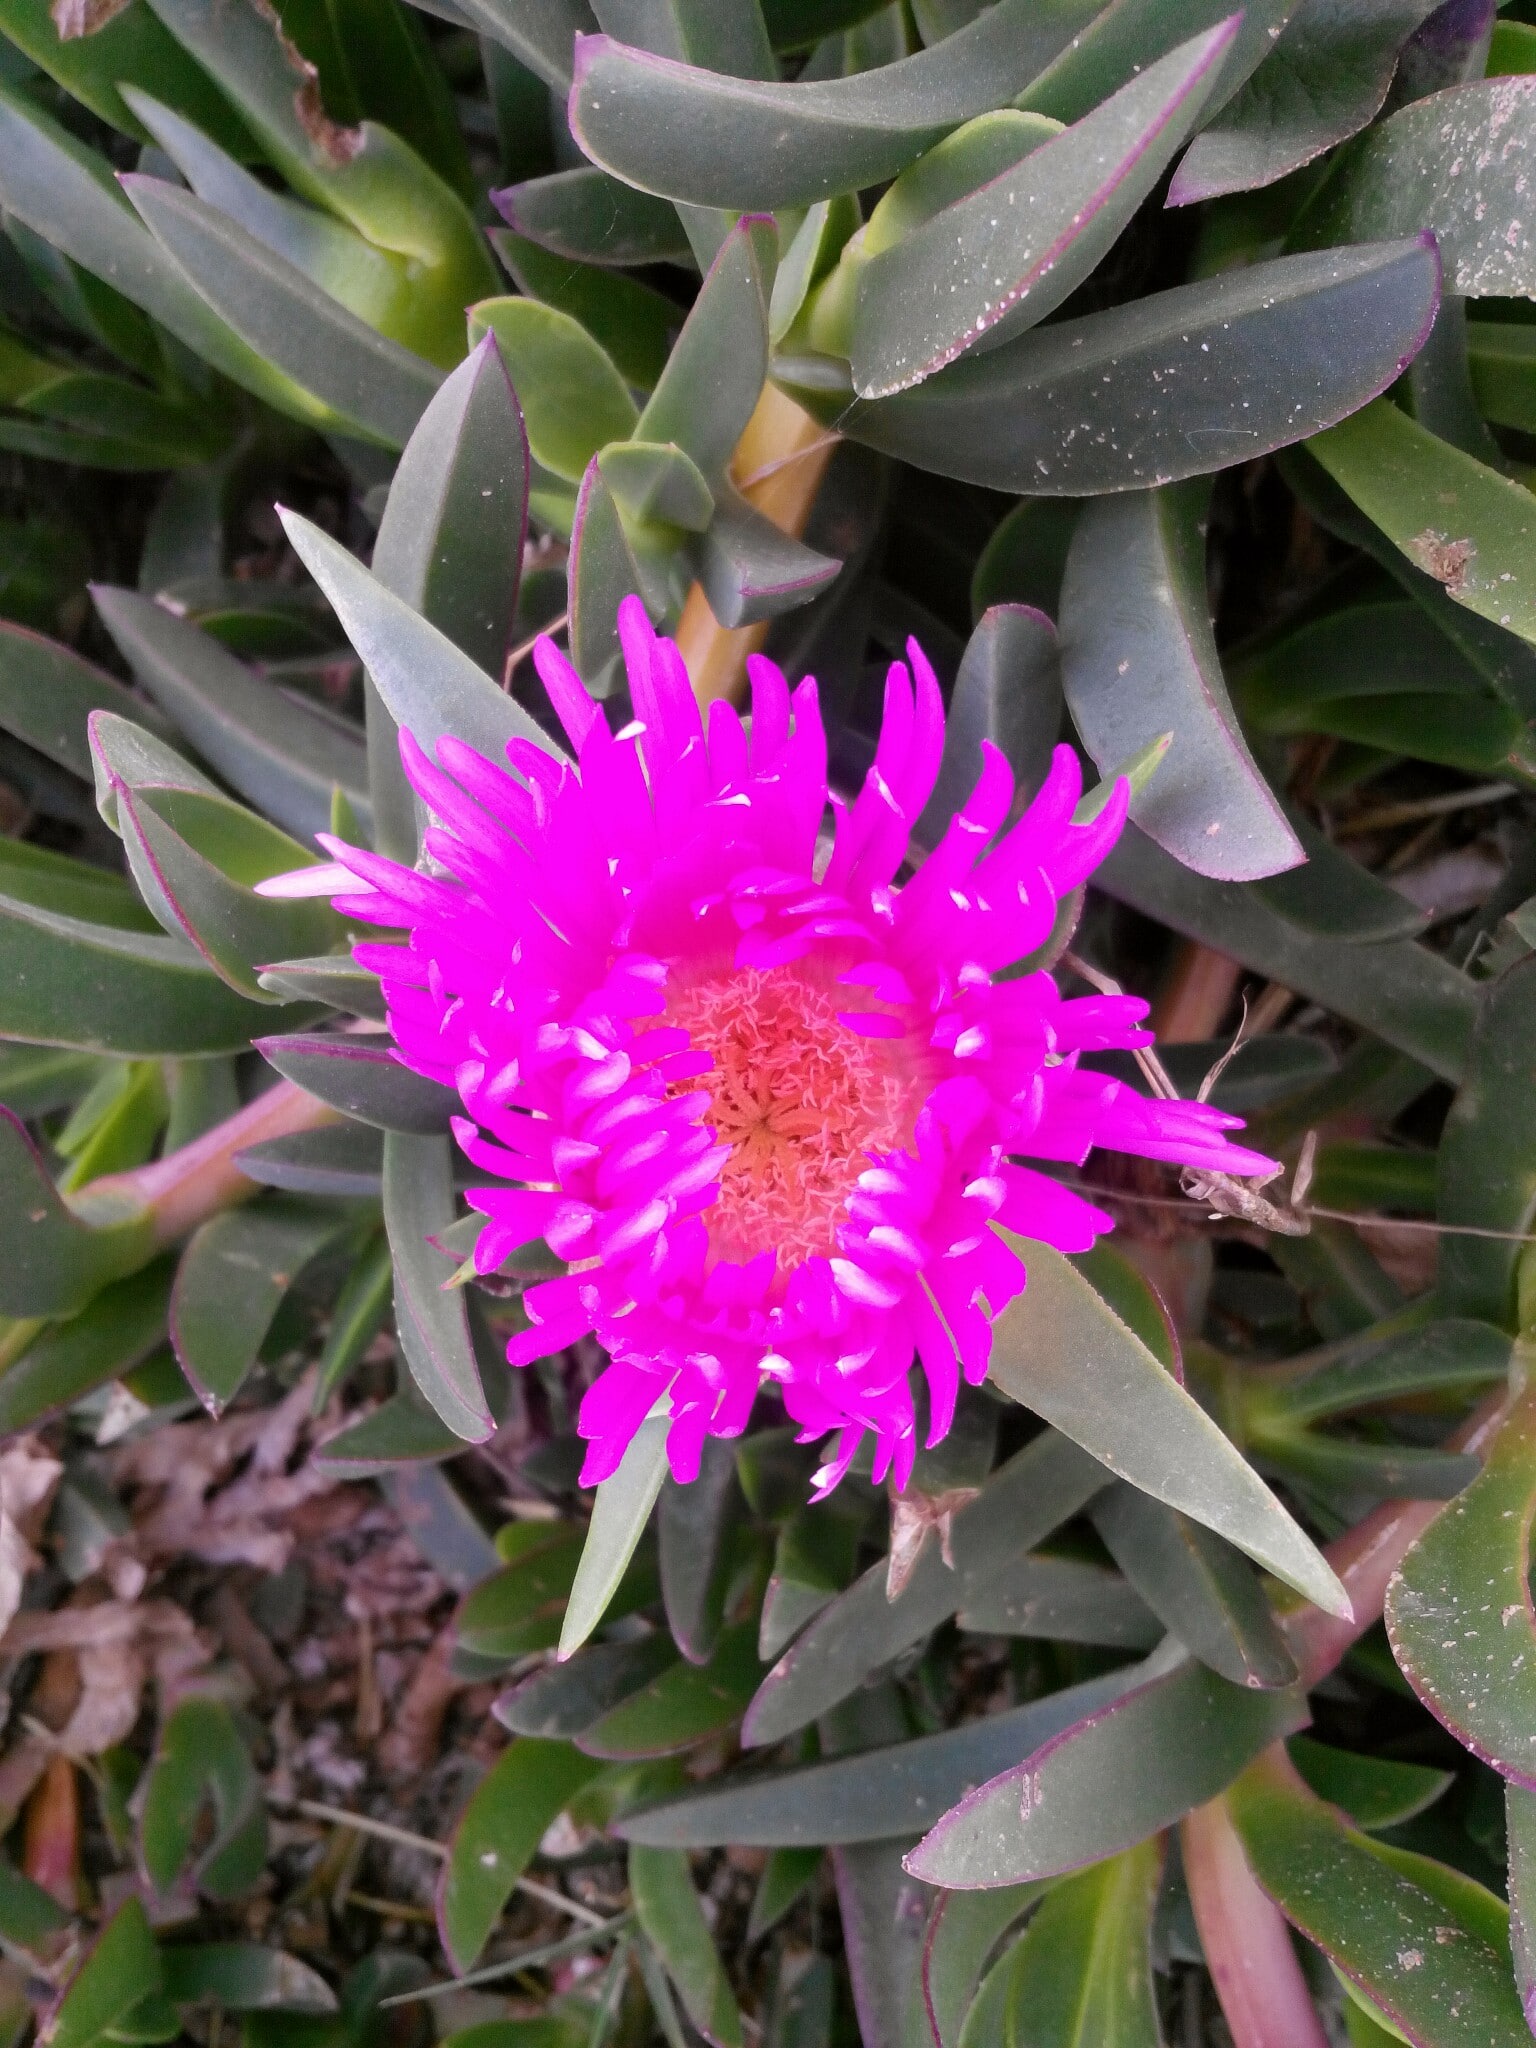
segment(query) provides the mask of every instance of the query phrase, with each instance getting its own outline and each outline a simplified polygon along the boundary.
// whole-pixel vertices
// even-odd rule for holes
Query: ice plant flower
[[[488,1178],[468,1199],[486,1218],[473,1259],[483,1273],[541,1237],[569,1270],[530,1288],[510,1360],[523,1365],[592,1334],[609,1357],[580,1406],[587,1484],[612,1474],[644,1417],[669,1412],[668,1457],[680,1480],[696,1474],[703,1437],[739,1434],[766,1380],[807,1441],[829,1438],[818,1490],[837,1484],[867,1431],[875,1438],[874,1476],[904,1486],[916,1450],[912,1366],[927,1376],[930,1444],[949,1428],[960,1380],[986,1376],[995,1316],[1026,1287],[1026,1267],[995,1226],[1074,1252],[1088,1249],[1113,1219],[1031,1160],[1079,1165],[1095,1146],[1240,1175],[1272,1166],[1225,1135],[1239,1121],[1205,1104],[1151,1099],[1082,1063],[1084,1055],[1149,1043],[1141,1001],[1115,995],[1065,999],[1047,971],[1008,973],[1043,947],[1059,908],[1113,846],[1127,811],[1123,781],[1091,821],[1074,823],[1081,776],[1072,749],[1059,748],[1043,788],[1010,830],[1015,780],[1001,753],[984,742],[976,787],[931,854],[900,884],[911,828],[934,790],[945,735],[941,691],[918,646],[889,671],[876,759],[852,803],[829,798],[826,742],[814,680],[791,689],[771,662],[751,660],[751,728],[723,701],[701,714],[679,653],[629,598],[619,618],[635,720],[616,735],[554,643],[541,640],[534,659],[575,760],[513,739],[505,766],[444,738],[434,761],[403,731],[404,770],[431,818],[417,870],[331,839],[332,864],[267,886],[330,893],[343,915],[406,931],[409,944],[360,944],[356,958],[380,975],[399,1059],[459,1094],[458,1143]]]

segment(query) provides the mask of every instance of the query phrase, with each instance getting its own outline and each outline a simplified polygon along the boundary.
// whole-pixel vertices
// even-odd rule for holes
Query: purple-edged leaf
[[[1092,1511],[1094,1524],[1127,1579],[1172,1634],[1207,1665],[1236,1684],[1270,1688],[1294,1683],[1298,1671],[1255,1572],[1235,1549],[1198,1523],[1125,1484],[1101,1494]]]
[[[754,1693],[762,1670],[756,1654],[756,1622],[748,1620],[726,1628],[707,1663],[674,1662],[582,1731],[575,1740],[586,1755],[621,1760],[676,1754],[731,1727],[740,1717]]]
[[[892,1600],[887,1597],[887,1566],[883,1559],[815,1616],[763,1681],[742,1730],[746,1746],[768,1745],[803,1727],[857,1690],[873,1672],[919,1641],[1076,1512],[1106,1483],[1103,1467],[1060,1434],[1047,1432],[1014,1456],[989,1479],[977,1499],[956,1513],[951,1524],[952,1570],[934,1544],[925,1545],[903,1590]]]
[[[536,1852],[541,1837],[574,1796],[595,1774],[599,1767],[566,1744],[521,1738],[509,1745],[476,1788],[454,1832],[438,1892],[437,1907],[440,1938],[454,1968],[462,1973],[471,1967],[493,1931],[519,1879]]]
[[[710,525],[688,549],[716,620],[726,628],[768,620],[808,602],[838,574],[842,564],[789,536],[737,494],[722,485]]]
[[[460,1104],[453,1092],[402,1065],[388,1039],[347,1034],[306,1034],[266,1038],[254,1042],[263,1056],[278,1072],[346,1115],[386,1131],[426,1135],[444,1134]]]
[[[1206,1525],[1329,1612],[1348,1614],[1347,1595],[1326,1560],[1214,1422],[1067,1258],[1048,1245],[1004,1235],[1028,1268],[1028,1286],[995,1322],[990,1382],[1003,1393],[1034,1411],[1101,1461],[1115,1475]]]
[[[635,521],[680,527],[689,532],[704,532],[715,511],[715,495],[695,462],[675,443],[628,440],[610,443],[597,454],[601,473],[623,513]]]
[[[934,1734],[786,1770],[753,1771],[714,1780],[685,1795],[625,1816],[615,1825],[627,1839],[690,1848],[730,1844],[771,1847],[796,1847],[915,1837],[972,1788],[1141,1683],[1145,1670],[1139,1666],[1101,1676],[1016,1708]]]
[[[499,212],[516,234],[550,253],[583,263],[629,267],[659,262],[692,263],[691,246],[671,203],[640,191],[588,164],[501,189],[491,195]]]
[[[663,1962],[691,2020],[713,2048],[739,2048],[743,2037],[741,2016],[694,1887],[686,1857],[678,1851],[632,1846],[627,1869],[638,1922]]]
[[[573,316],[530,297],[506,297],[486,299],[468,309],[468,331],[473,345],[493,335],[512,381],[526,423],[528,449],[543,470],[570,483],[578,483],[596,452],[610,441],[627,439],[634,431],[638,412],[626,384],[608,354]],[[412,603],[409,591],[399,593]]]
[[[888,180],[952,128],[987,110],[1008,104],[1098,10],[1099,0],[1071,0],[1044,19],[1035,0],[1002,0],[932,49],[852,77],[786,84],[742,80],[653,56],[601,35],[579,45],[570,108],[571,127],[586,154],[625,182],[676,200],[742,211],[802,205]]]
[[[999,748],[1013,770],[1019,787],[1015,806],[1021,806],[1043,781],[1061,727],[1062,699],[1055,628],[1043,613],[1026,604],[996,604],[985,610],[965,648],[947,713],[944,752],[934,793],[913,830],[920,844],[934,846],[975,785],[983,740]]]
[[[1385,1615],[1395,1657],[1421,1699],[1467,1748],[1514,1782],[1536,1790],[1536,1617],[1529,1584],[1531,1524],[1536,1515],[1536,1391],[1528,1386],[1517,1398],[1489,1451],[1482,1472],[1459,1498],[1443,1509],[1409,1552],[1388,1588]]]
[[[622,657],[617,628],[617,611],[625,596],[645,590],[645,582],[615,497],[596,458],[589,465],[576,501],[568,562],[570,655],[592,695],[602,698],[612,691],[622,672]]]
[[[265,1860],[267,1845],[266,1812],[261,1783],[229,1704],[196,1694],[183,1698],[166,1719],[144,1781],[140,1817],[140,1852],[151,1883],[164,1895],[184,1875],[209,1897],[220,1900],[237,1897],[253,1885]]]
[[[924,1889],[903,1871],[901,1843],[865,1842],[834,1849],[833,1862],[848,1970],[863,2048],[900,2048],[906,2010],[919,1973],[924,1935],[931,1901]]]
[[[331,953],[312,957],[275,960],[261,969],[260,986],[295,1001],[316,1002],[361,1018],[381,1023],[386,1022],[387,1008],[377,972],[361,967],[348,953]]]
[[[994,341],[1044,318],[1097,266],[1189,134],[1212,91],[1240,24],[1236,15],[1152,65],[1080,122],[1041,144],[1018,163],[947,207],[868,261],[859,271],[851,350],[853,386],[865,398],[880,398],[918,384],[990,335]]]
[[[1511,1234],[1508,1238],[1453,1236],[1443,1238],[1437,1299],[1446,1312],[1509,1322],[1521,1235],[1531,1230],[1536,1214],[1536,1002],[1536,962],[1528,958],[1485,990],[1464,1083],[1448,1114],[1437,1156],[1436,1216],[1446,1224]]]
[[[1092,1644],[1146,1652],[1160,1640],[1165,1626],[1127,1579],[1101,1565],[1077,1558],[1034,1555],[1016,1561],[989,1585],[972,1593],[956,1619],[960,1629],[973,1633]]]
[[[733,1444],[720,1438],[706,1438],[702,1447],[699,1472],[690,1484],[669,1478],[663,1485],[657,1516],[662,1590],[668,1626],[680,1651],[692,1665],[707,1664],[718,1639],[722,1623],[730,1560],[729,1539],[741,1504]]]
[[[1405,46],[1400,56],[1393,98],[1398,105],[1508,69],[1517,71],[1526,68],[1519,63],[1505,67],[1494,60],[1491,44],[1497,32],[1499,0],[1442,0]]]
[[[1385,100],[1404,43],[1434,9],[1437,0],[1303,0],[1272,51],[1223,112],[1194,139],[1170,186],[1167,204],[1180,206],[1271,184],[1361,130],[1374,118]]]
[[[741,435],[757,403],[768,364],[768,308],[777,262],[777,240],[773,222],[758,215],[735,222],[710,266],[663,371],[634,428],[634,439],[678,445],[694,462],[712,487],[724,476]]]
[[[564,1664],[549,1664],[501,1695],[492,1706],[496,1719],[513,1734],[568,1740],[579,1735],[676,1661],[674,1648],[665,1631],[657,1631],[634,1640],[587,1645]]]
[[[120,682],[81,658],[75,651],[9,620],[0,624],[0,726],[87,782],[93,779],[93,768],[86,723],[92,711],[105,710],[152,728],[163,735],[163,726],[152,706],[134,697]]]
[[[1424,1811],[1447,1792],[1457,1776],[1454,1772],[1341,1750],[1304,1736],[1295,1736],[1286,1745],[1292,1762],[1313,1791],[1348,1815],[1357,1827],[1370,1831],[1396,1827]]]
[[[317,1462],[344,1480],[380,1475],[404,1463],[423,1465],[441,1462],[462,1454],[465,1441],[449,1429],[422,1397],[407,1373],[399,1372],[397,1391],[379,1406],[325,1440],[315,1453]],[[492,1402],[493,1413],[504,1410],[505,1382]]]
[[[1162,1652],[1139,1670],[1140,1683],[1058,1734],[952,1807],[907,1858],[907,1868],[927,1882],[959,1890],[985,1888],[1053,1876],[1131,1847],[1222,1791],[1265,1747],[1306,1724],[1309,1710],[1300,1690],[1264,1691],[1235,1686],[1176,1650],[1177,1664]]]
[[[383,1216],[395,1265],[395,1311],[399,1340],[414,1381],[444,1422],[468,1442],[482,1442],[491,1435],[495,1426],[482,1385],[463,1290],[443,1287],[453,1268],[431,1241],[455,1221],[451,1151],[445,1138],[388,1132],[384,1140]]]
[[[44,1331],[0,1378],[0,1433],[7,1435],[30,1427],[133,1368],[163,1343],[174,1263],[167,1257],[104,1287],[82,1311]]]
[[[551,1647],[558,1638],[559,1626],[581,1553],[582,1534],[578,1526],[558,1523],[516,1526],[517,1552],[507,1558],[503,1567],[471,1589],[456,1618],[457,1643],[477,1658],[506,1662],[531,1651]]]
[[[1528,186],[1536,166],[1536,76],[1479,80],[1420,100],[1389,117],[1357,148],[1304,217],[1299,231],[1310,247],[1329,242],[1383,239],[1428,228],[1435,235],[1444,263],[1446,288],[1467,297],[1528,296],[1536,287],[1536,241],[1531,232]]]
[[[383,1135],[379,1128],[349,1120],[253,1145],[235,1155],[235,1164],[251,1180],[290,1192],[318,1196],[376,1198],[382,1193]]]
[[[66,1206],[21,1118],[0,1104],[0,1230],[8,1250],[0,1272],[0,1314],[17,1318],[68,1316],[83,1310],[102,1287],[145,1266],[156,1248],[153,1220],[144,1209],[126,1212],[120,1196],[111,1204],[84,1194]]]
[[[1510,1919],[1509,1932],[1517,1986],[1528,2025],[1536,2034],[1536,1795],[1522,1786],[1506,1783],[1505,1797]]]
[[[904,2048],[959,2048],[961,2033],[988,1959],[1002,1937],[1042,1896],[1045,1886],[1033,1884],[980,1893],[943,1893],[933,1907],[925,1935],[918,1979],[908,1996],[902,2039]]]
[[[1105,892],[1356,1022],[1449,1080],[1458,1080],[1463,1072],[1477,1008],[1477,991],[1470,979],[1426,947],[1407,941],[1387,941],[1366,947],[1346,947],[1309,932],[1271,908],[1256,890],[1209,881],[1179,864],[1131,827],[1094,877]]]
[[[1105,776],[1165,733],[1173,735],[1166,755],[1145,787],[1131,797],[1131,817],[1150,838],[1194,871],[1224,881],[1247,881],[1295,867],[1306,858],[1280,804],[1251,756],[1227,693],[1210,617],[1204,564],[1209,486],[1195,480],[1184,485],[1099,499],[1085,506],[1075,529],[1064,574],[1060,618],[1063,689],[1080,737]]]
[[[1287,1918],[1410,2040],[1437,2048],[1524,2048],[1530,2037],[1514,1984],[1502,1903],[1460,1872],[1406,1851],[1385,1849],[1349,1827],[1338,1812],[1312,1793],[1278,1751],[1247,1770],[1229,1794],[1230,1813],[1253,1873]]]
[[[1152,1922],[1163,1875],[1164,1845],[1155,1837],[1054,1885],[1012,1950],[1007,1980],[1010,2012],[1028,2015],[1028,2039],[1044,2048],[1163,2048],[1153,1981],[1151,1946]]]
[[[217,1416],[237,1393],[255,1363],[273,1317],[302,1268],[351,1224],[345,1212],[279,1195],[209,1219],[194,1233],[181,1258],[170,1302],[170,1339],[186,1378],[210,1413]]]
[[[878,401],[857,401],[825,358],[785,359],[775,378],[814,413],[857,440],[941,474],[1015,493],[1076,496],[1147,487],[1207,473],[1297,441],[1348,415],[1390,385],[1424,342],[1438,306],[1440,266],[1431,242],[1417,239],[1276,259],[1137,300],[1113,310],[1036,329],[999,348],[963,359],[911,391]],[[1272,374],[1277,360],[1288,365],[1284,380]]]
[[[332,791],[340,786],[365,827],[370,814],[363,736],[332,715],[263,681],[207,634],[150,599],[124,589],[97,585],[92,593],[98,611],[136,677],[202,757],[240,793],[293,835],[308,841],[330,826]]]
[[[1017,98],[1016,105],[1065,121],[1076,121],[1182,40],[1219,24],[1232,11],[1224,0],[1184,0],[1174,9],[1163,0],[1115,0],[1065,46],[1060,56]],[[1226,58],[1212,104],[1217,107],[1268,57],[1299,0],[1251,0],[1243,10],[1241,31]]]
[[[1255,891],[1272,909],[1307,932],[1357,945],[1416,937],[1431,920],[1426,912],[1328,839],[1300,808],[1282,799],[1282,809],[1306,856],[1304,865],[1255,882]],[[1410,606],[1392,607],[1393,612],[1418,616]]]

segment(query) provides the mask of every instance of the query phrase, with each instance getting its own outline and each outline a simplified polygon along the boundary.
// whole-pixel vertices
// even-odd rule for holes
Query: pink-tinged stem
[[[1329,2048],[1283,1915],[1259,1886],[1248,1865],[1223,1796],[1188,1813],[1180,1828],[1184,1870],[1204,1954],[1236,2048]]]
[[[146,1208],[152,1216],[156,1249],[176,1244],[211,1215],[252,1197],[260,1188],[235,1165],[235,1154],[254,1144],[340,1121],[340,1113],[290,1081],[280,1081],[240,1111],[171,1155],[132,1170],[96,1179],[72,1199],[71,1206],[87,1221],[115,1219]]]
[[[1380,1619],[1388,1584],[1414,1542],[1442,1510],[1444,1502],[1401,1500],[1386,1502],[1325,1548],[1325,1554],[1346,1588],[1353,1610],[1354,1620],[1342,1620],[1310,1605],[1293,1609],[1280,1620],[1305,1685],[1310,1688],[1335,1668],[1349,1648]],[[1489,1396],[1448,1440],[1447,1448],[1482,1455],[1502,1420],[1510,1399],[1507,1388]]]

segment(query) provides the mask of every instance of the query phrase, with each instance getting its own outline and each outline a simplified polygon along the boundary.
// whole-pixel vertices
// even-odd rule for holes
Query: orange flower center
[[[794,967],[763,971],[736,969],[669,990],[667,1016],[712,1056],[712,1070],[682,1085],[711,1094],[709,1119],[719,1141],[733,1148],[721,1171],[719,1197],[706,1216],[713,1248],[723,1256],[744,1261],[772,1248],[784,1272],[808,1257],[833,1254],[846,1203],[870,1155],[909,1145],[915,1111],[913,1086],[900,1061],[901,1042],[863,1037],[838,1021],[837,1010],[867,1006],[861,992],[826,989]]]

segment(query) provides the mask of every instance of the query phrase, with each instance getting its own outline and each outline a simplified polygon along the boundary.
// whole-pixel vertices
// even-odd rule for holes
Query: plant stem
[[[1184,1869],[1201,1944],[1235,2048],[1328,2048],[1328,2038],[1322,2027],[1283,1916],[1254,1879],[1222,1796],[1188,1813],[1180,1829]]]

